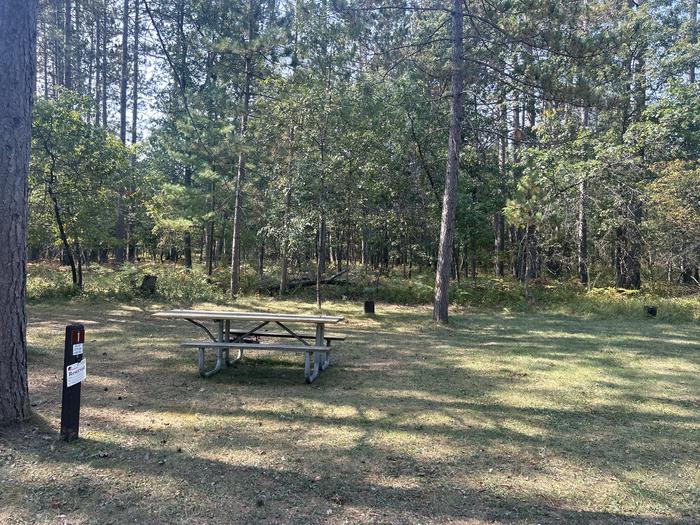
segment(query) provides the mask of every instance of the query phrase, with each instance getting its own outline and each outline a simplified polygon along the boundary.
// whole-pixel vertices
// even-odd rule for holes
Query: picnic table
[[[263,350],[305,353],[305,378],[307,383],[313,382],[319,374],[330,365],[331,342],[346,339],[340,335],[330,335],[325,332],[325,326],[343,321],[343,317],[317,315],[303,315],[280,313],[190,310],[170,310],[153,314],[155,318],[183,319],[202,329],[208,336],[208,340],[186,341],[182,343],[183,347],[197,348],[199,355],[199,372],[202,377],[210,377],[220,371],[225,363],[228,368],[242,359],[245,350]],[[207,371],[205,367],[205,349],[213,349],[217,351],[217,359],[214,368]],[[304,333],[292,328],[300,325],[311,325],[315,327],[314,333]],[[295,340],[291,345],[274,342],[265,342],[271,339],[288,339]],[[249,324],[249,327],[231,327],[231,321]],[[211,322],[216,325],[216,333],[211,332],[204,323]],[[283,331],[262,330],[272,323]],[[232,349],[239,351],[237,357],[232,361],[228,352]]]

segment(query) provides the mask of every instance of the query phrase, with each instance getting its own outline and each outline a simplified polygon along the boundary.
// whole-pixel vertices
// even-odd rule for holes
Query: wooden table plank
[[[153,314],[154,317],[163,318],[176,319],[210,320],[214,321],[235,320],[294,322],[325,323],[337,323],[343,321],[345,317],[333,316],[324,316],[302,315],[282,313],[242,312],[228,311],[183,310],[170,310]]]

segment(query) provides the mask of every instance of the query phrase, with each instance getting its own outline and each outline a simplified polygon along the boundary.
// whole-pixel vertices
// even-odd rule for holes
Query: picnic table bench
[[[156,318],[183,319],[204,330],[210,338],[206,340],[184,341],[181,346],[198,349],[199,374],[203,377],[210,377],[219,372],[224,365],[229,367],[241,360],[245,350],[262,350],[305,353],[305,378],[307,383],[313,382],[321,371],[325,370],[330,364],[331,341],[343,341],[345,336],[325,334],[325,325],[339,323],[344,318],[331,316],[300,315],[283,313],[269,313],[191,310],[172,310],[153,314]],[[205,349],[217,350],[217,359],[214,368],[207,371],[205,364]],[[313,334],[294,331],[288,324],[313,324],[316,330]],[[231,321],[254,322],[253,328],[231,328]],[[261,339],[295,339],[297,344],[261,342]],[[215,336],[203,323],[208,321],[214,322],[217,328]],[[271,323],[277,325],[282,331],[261,330]],[[239,351],[237,357],[231,361],[229,353],[231,349]],[[310,345],[309,340],[315,341]]]

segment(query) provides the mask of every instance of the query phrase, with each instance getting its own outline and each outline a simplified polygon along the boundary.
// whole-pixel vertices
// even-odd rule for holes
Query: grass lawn
[[[29,306],[29,349],[30,387],[35,416],[24,428],[0,431],[0,523],[385,523],[389,524],[464,523],[700,523],[700,325],[639,318],[587,319],[561,315],[468,310],[455,312],[449,327],[434,326],[429,308],[379,305],[377,318],[362,317],[360,304],[328,303],[326,313],[345,315],[349,321],[338,329],[350,337],[336,347],[333,366],[311,385],[304,384],[302,356],[252,353],[238,366],[205,381],[197,375],[195,350],[179,349],[178,342],[201,334],[185,322],[150,319],[150,314],[166,305],[82,299]],[[82,439],[70,445],[58,440],[63,334],[67,321],[85,323],[88,378],[83,387]],[[246,298],[236,308],[302,312],[309,308],[298,303]]]

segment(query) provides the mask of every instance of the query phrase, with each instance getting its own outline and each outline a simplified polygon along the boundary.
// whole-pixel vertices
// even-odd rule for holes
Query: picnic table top
[[[344,317],[334,316],[312,315],[303,315],[284,313],[250,312],[222,311],[192,310],[176,309],[153,314],[154,317],[172,319],[182,319],[205,320],[221,321],[225,320],[260,321],[301,322],[315,323],[319,324],[324,323],[337,323],[344,320]]]

